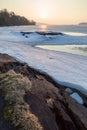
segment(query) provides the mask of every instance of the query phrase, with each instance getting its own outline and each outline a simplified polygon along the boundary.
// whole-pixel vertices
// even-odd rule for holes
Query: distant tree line
[[[22,16],[17,15],[13,12],[8,12],[7,9],[2,9],[4,10],[0,10],[0,26],[13,26],[26,25],[34,25],[37,23],[35,21],[31,20],[31,21],[26,18]]]
[[[85,26],[86,25],[87,27],[87,22],[82,22],[84,23],[79,23],[79,25],[84,25]]]

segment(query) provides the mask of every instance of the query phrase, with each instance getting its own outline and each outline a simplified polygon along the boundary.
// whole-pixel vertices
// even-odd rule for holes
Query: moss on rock
[[[12,120],[12,116],[13,106],[10,104],[9,104],[5,106],[3,112],[3,116],[6,121],[11,121]]]

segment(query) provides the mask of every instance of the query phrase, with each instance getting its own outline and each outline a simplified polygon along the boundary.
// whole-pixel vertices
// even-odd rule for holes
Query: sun
[[[48,13],[46,11],[42,11],[41,13],[40,11],[39,17],[42,19],[47,19],[48,17]]]

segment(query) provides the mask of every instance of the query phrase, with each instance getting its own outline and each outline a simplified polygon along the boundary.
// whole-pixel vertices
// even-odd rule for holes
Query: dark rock
[[[79,130],[87,130],[87,113],[86,115],[87,111],[87,108],[86,108],[83,106],[79,104],[73,99],[65,93],[63,95],[65,101],[64,104],[66,106],[68,113],[71,117],[75,124]]]
[[[49,32],[51,31],[47,32],[40,32],[36,31],[35,33],[40,34],[38,35],[50,36],[61,35],[61,36],[64,35],[63,33],[59,32]],[[20,32],[24,37],[26,34],[30,34],[35,32]]]
[[[35,32],[41,35],[65,35],[63,33],[59,32],[52,32],[48,31],[50,32]]]

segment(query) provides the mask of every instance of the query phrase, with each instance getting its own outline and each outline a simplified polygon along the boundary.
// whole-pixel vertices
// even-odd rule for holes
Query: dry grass
[[[24,97],[26,93],[26,92],[30,92],[31,90],[31,85],[32,85],[30,80],[26,77],[24,77],[20,74],[15,73],[13,70],[11,70],[6,73],[0,74],[0,88],[2,91],[3,96],[5,100],[6,102],[7,100],[7,103],[5,107],[4,108],[3,112],[3,116],[6,121],[11,121],[14,126],[16,127],[20,127],[21,129],[22,130],[43,130],[43,129],[37,117],[32,113],[31,112],[29,108],[29,104],[26,103],[24,99]]]

